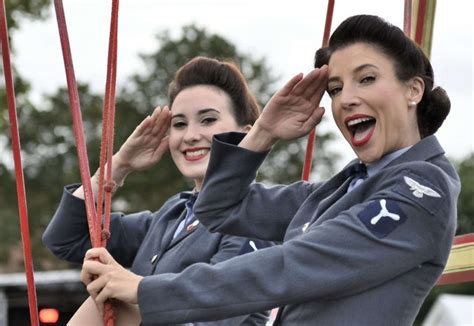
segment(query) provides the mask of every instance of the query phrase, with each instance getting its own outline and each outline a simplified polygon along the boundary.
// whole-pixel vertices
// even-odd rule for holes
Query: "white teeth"
[[[349,121],[347,124],[349,127],[360,123],[372,120],[374,119],[370,117],[363,117],[365,118],[360,118]]]
[[[201,149],[202,150],[192,151],[188,151],[186,152],[186,156],[192,157],[201,156],[206,154],[207,150]]]

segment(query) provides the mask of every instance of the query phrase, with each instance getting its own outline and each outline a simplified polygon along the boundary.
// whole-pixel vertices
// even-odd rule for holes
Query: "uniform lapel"
[[[327,194],[317,194],[325,198],[320,201],[316,209],[316,214],[315,212],[314,219],[310,222],[313,223],[317,219],[330,207],[340,198],[346,194],[350,183],[352,181],[354,172],[354,167],[359,164],[356,159],[349,164],[339,173],[327,182],[328,188],[325,192]]]
[[[347,193],[348,188],[351,181],[352,181],[353,177],[349,177],[331,194],[323,200],[320,203],[317,208],[315,216],[317,220],[317,218],[318,218],[330,207],[338,200]]]
[[[166,250],[168,250],[187,237],[195,231],[199,225],[199,221],[193,216],[186,228],[186,225],[174,239],[171,238],[166,247]],[[176,230],[176,226],[175,228],[173,230]],[[174,233],[174,231],[173,232],[172,236]]]
[[[185,216],[185,210],[180,216],[180,217],[176,219],[174,218],[163,221],[162,229],[165,234],[156,235],[156,240],[161,239],[157,247],[157,251],[156,256],[154,259],[158,261],[167,249],[172,240],[175,231],[179,223]]]

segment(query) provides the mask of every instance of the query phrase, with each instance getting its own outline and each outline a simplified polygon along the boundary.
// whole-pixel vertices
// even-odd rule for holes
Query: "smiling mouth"
[[[202,149],[187,150],[184,152],[184,156],[186,160],[191,161],[196,161],[201,159],[207,155],[209,151],[209,149],[201,148]]]
[[[361,146],[365,144],[370,140],[375,129],[376,119],[372,117],[368,116],[360,117],[353,119],[347,120],[346,125],[351,135],[351,143],[355,146]]]

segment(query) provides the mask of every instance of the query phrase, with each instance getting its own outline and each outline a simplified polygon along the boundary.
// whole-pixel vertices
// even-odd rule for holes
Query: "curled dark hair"
[[[393,60],[396,77],[401,81],[407,81],[414,77],[418,76],[424,81],[425,87],[422,98],[417,107],[417,121],[421,137],[425,137],[435,133],[448,115],[450,110],[450,100],[444,89],[440,87],[433,88],[434,82],[434,74],[430,61],[420,48],[397,27],[377,16],[365,15],[359,15],[350,17],[340,24],[331,36],[328,47],[319,49],[315,55],[315,68],[329,63],[332,53],[355,43],[366,43],[376,47]]]
[[[258,116],[260,111],[260,107],[255,98],[251,93],[244,77],[237,66],[232,61],[221,61],[211,58],[199,56],[194,58],[184,65],[176,72],[174,80],[170,84],[168,94],[171,107],[177,95],[183,90],[190,87],[200,85],[207,85],[216,87],[225,92],[231,99],[234,116],[238,125],[241,126],[254,123]]]

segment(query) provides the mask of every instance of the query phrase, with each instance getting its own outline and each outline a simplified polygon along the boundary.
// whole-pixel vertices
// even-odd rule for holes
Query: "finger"
[[[161,115],[162,111],[161,107],[159,106],[157,106],[154,110],[151,116],[153,120],[155,120]]]
[[[320,104],[321,100],[324,95],[324,94],[327,89],[327,74],[326,72],[326,77],[324,81],[321,84],[320,82],[318,86],[315,90],[310,100],[312,104],[316,107],[318,107]]]
[[[100,262],[91,260],[87,260],[89,261],[85,261],[82,267],[81,274],[81,281],[85,284],[87,285],[92,282],[95,278],[95,276],[99,276],[103,274],[107,271],[107,266]]]
[[[169,149],[169,136],[165,136],[161,141],[157,149],[157,152],[162,153],[164,153],[168,151]]]
[[[307,89],[313,82],[314,79],[319,73],[318,69],[314,69],[311,71],[303,78],[296,84],[292,92],[292,95],[298,96],[302,96]]]
[[[303,74],[301,73],[299,73],[299,74],[295,76],[286,83],[285,85],[277,94],[282,96],[286,96],[291,93],[291,92],[297,83],[303,78]]]
[[[303,128],[304,130],[308,130],[308,132],[313,129],[320,123],[325,112],[325,110],[323,107],[319,107],[313,111],[311,115],[303,124]]]
[[[309,73],[296,85],[294,89],[293,94],[297,96],[302,96],[307,99],[310,99],[316,89],[326,80],[326,76],[325,71],[328,69],[324,66],[321,68],[317,68],[313,70]]]
[[[171,115],[169,110],[166,106],[160,115],[154,123],[154,125],[151,134],[155,137],[160,138],[164,136],[168,130],[170,126]]]
[[[97,307],[98,310],[101,316],[103,316],[104,310],[104,304],[102,303],[98,303],[95,299],[94,297],[94,302]]]
[[[105,277],[100,277],[98,278],[97,278],[88,284],[87,284],[86,288],[88,293],[95,299],[97,296],[106,285],[107,283]]]
[[[144,134],[151,124],[151,117],[152,116],[148,115],[142,121],[135,129],[132,133],[131,136],[140,136]]]
[[[102,306],[102,308],[104,304],[108,299],[112,298],[112,293],[110,289],[106,286],[105,286],[97,295],[94,299],[97,304]]]
[[[326,90],[326,87],[320,87],[315,91],[310,100],[314,107],[318,107]]]
[[[115,262],[115,261],[108,251],[103,247],[98,247],[90,249],[86,252],[84,260],[98,260],[104,264],[111,264]]]
[[[86,251],[86,253],[84,257],[84,261],[89,260],[97,260],[99,256],[99,253],[103,250],[105,250],[105,248],[101,247],[95,247],[97,248],[92,248]]]
[[[322,97],[322,95],[327,88],[327,77],[328,79],[327,70],[327,66],[324,66],[320,68],[318,72],[314,74],[311,78],[311,81],[304,92],[303,97],[309,100],[313,100],[315,94],[321,94],[320,97]]]

